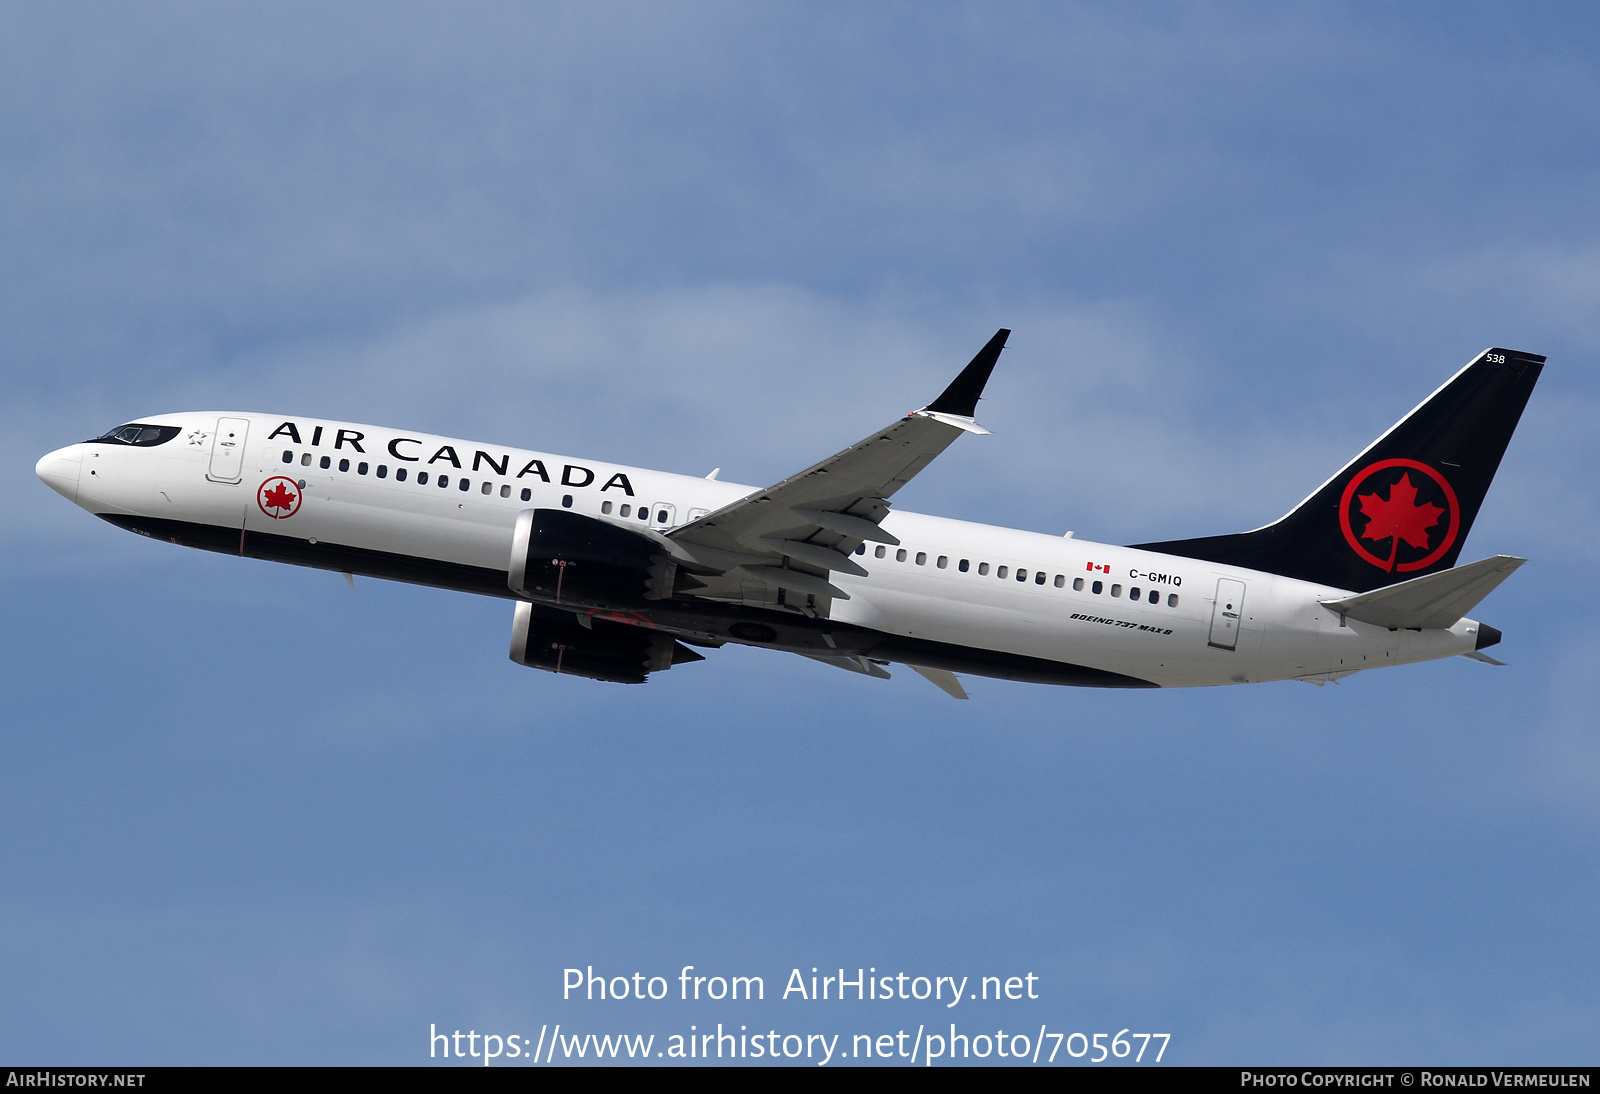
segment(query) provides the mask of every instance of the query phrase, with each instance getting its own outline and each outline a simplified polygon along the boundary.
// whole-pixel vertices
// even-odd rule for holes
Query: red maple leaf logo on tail
[[[1392,538],[1392,545],[1386,570],[1392,573],[1401,540],[1414,549],[1427,549],[1431,538],[1430,532],[1445,511],[1442,507],[1430,503],[1416,504],[1417,490],[1406,471],[1401,479],[1390,486],[1388,499],[1380,498],[1375,492],[1356,496],[1363,514],[1368,522],[1360,537],[1375,542]]]
[[[282,484],[276,486],[263,496],[267,507],[277,509],[289,509],[295,501],[295,495],[286,489]]]

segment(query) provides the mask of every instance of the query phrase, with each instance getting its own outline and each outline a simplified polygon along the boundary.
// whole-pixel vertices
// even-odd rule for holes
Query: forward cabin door
[[[241,481],[249,421],[245,419],[224,417],[219,419],[212,440],[212,446],[207,478],[214,482],[227,483],[237,483]]]
[[[1238,641],[1243,602],[1246,587],[1244,582],[1225,578],[1218,581],[1208,645],[1225,650],[1236,650]]]

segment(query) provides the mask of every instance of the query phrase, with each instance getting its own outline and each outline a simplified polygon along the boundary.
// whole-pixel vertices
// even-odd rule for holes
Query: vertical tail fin
[[[1481,354],[1284,517],[1270,525],[1245,533],[1136,545],[1142,549],[1254,569],[1362,592],[1453,567],[1545,362],[1546,357],[1494,347]]]

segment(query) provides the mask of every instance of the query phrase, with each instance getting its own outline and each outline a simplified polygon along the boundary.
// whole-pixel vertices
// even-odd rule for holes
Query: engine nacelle
[[[664,633],[653,629],[601,620],[591,620],[590,625],[583,625],[570,613],[521,601],[516,605],[510,651],[511,660],[526,666],[603,681],[635,684],[645,682],[648,673],[704,658]]]
[[[508,577],[511,591],[533,599],[576,607],[625,608],[671,596],[678,567],[650,538],[626,527],[562,509],[537,509],[520,512],[515,527]]]

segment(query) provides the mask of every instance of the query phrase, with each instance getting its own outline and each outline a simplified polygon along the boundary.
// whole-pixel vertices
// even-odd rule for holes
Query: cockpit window
[[[91,439],[90,443],[112,443],[147,447],[151,447],[166,443],[178,435],[183,427],[150,425],[141,423],[134,423],[120,426],[99,437]]]

